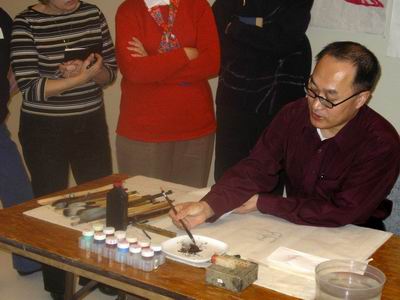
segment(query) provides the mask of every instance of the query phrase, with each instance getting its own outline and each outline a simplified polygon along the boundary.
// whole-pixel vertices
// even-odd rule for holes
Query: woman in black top
[[[281,108],[289,102],[304,96],[303,86],[310,73],[311,67],[311,48],[305,33],[310,20],[310,12],[313,0],[216,0],[213,7],[221,43],[221,67],[216,99],[217,113],[215,180],[219,179],[226,170],[248,155],[262,132]]]

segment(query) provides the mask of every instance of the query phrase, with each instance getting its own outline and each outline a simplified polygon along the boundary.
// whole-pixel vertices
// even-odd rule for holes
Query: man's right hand
[[[204,201],[198,202],[187,202],[175,205],[177,213],[176,215],[173,210],[170,210],[169,215],[175,225],[179,228],[183,229],[180,220],[182,220],[189,229],[191,229],[199,225],[204,223],[206,220],[214,215],[214,213],[210,206]]]

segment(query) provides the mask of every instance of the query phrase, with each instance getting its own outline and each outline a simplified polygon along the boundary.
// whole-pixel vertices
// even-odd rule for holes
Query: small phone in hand
[[[91,53],[96,53],[101,54],[102,50],[102,49],[101,45],[92,45],[88,47],[82,47],[66,48],[64,52],[64,61],[78,60],[82,60],[83,61],[87,59]]]

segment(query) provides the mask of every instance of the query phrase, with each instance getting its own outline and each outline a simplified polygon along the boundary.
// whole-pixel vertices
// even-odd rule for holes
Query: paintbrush
[[[183,221],[184,220],[179,220],[180,223],[190,238],[193,242],[196,247],[197,247],[196,242],[192,234]],[[165,199],[168,203],[175,214],[177,214],[176,208],[175,207],[172,202],[172,201],[166,194],[162,188],[161,187],[161,191]]]

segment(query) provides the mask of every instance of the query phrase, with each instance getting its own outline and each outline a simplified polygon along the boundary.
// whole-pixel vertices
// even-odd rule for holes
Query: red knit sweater
[[[133,140],[152,142],[187,140],[200,137],[214,132],[216,127],[211,90],[207,79],[217,75],[220,61],[219,44],[215,23],[209,4],[206,0],[181,0],[179,6],[172,32],[176,35],[182,48],[162,54],[158,53],[162,30],[155,22],[148,12],[143,0],[127,0],[119,7],[116,17],[116,44],[117,58],[122,76],[120,113],[117,130],[117,134]],[[148,54],[148,57],[132,57],[130,51],[126,49],[132,37],[138,38],[143,44]],[[200,55],[197,59],[189,61],[182,47],[193,47],[198,49]],[[168,13],[168,7],[164,5],[161,9],[165,21]]]

